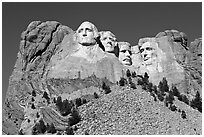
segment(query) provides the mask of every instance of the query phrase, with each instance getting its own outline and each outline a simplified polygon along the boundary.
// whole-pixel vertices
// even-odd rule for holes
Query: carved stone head
[[[93,24],[89,22],[86,21],[82,23],[78,28],[76,32],[76,41],[80,44],[84,46],[88,46],[95,45],[96,43],[96,39],[99,35],[98,31],[94,24]]]
[[[129,43],[127,42],[118,42],[119,50],[119,61],[124,65],[132,65],[131,52],[131,47]]]
[[[157,51],[158,43],[156,43],[156,42],[152,40],[153,41],[143,41],[141,44],[139,41],[139,47],[143,62],[147,65],[150,65],[156,60],[157,56]]]
[[[112,32],[108,31],[102,31],[98,34],[100,34],[100,40],[104,47],[106,52],[114,52],[114,49],[117,45],[116,38],[114,34]]]

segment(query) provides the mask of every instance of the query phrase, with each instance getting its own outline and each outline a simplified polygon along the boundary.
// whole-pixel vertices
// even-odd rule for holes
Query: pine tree
[[[132,82],[132,78],[130,77],[128,77],[128,83],[131,84]]]
[[[125,86],[126,82],[126,79],[122,77],[121,77],[119,81],[119,85],[121,86]]]
[[[169,90],[168,82],[167,81],[165,77],[164,77],[162,81],[163,85],[163,88],[164,92],[168,92]]]
[[[152,92],[153,90],[153,85],[150,81],[150,83],[148,83],[148,88],[147,86],[148,92]]]
[[[86,129],[85,134],[85,135],[89,135],[88,131]]]
[[[168,101],[166,100],[168,100],[166,96],[164,99],[164,103],[167,108],[168,106]]]
[[[41,131],[40,133],[45,133],[46,131],[46,127],[43,120],[41,119],[39,122],[40,127]]]
[[[144,83],[142,79],[138,78],[137,81],[137,85],[143,85]]]
[[[126,74],[127,77],[131,77],[131,73],[129,69],[127,69]]]
[[[32,134],[36,135],[39,134],[44,134],[46,131],[46,127],[43,120],[41,118],[39,121],[39,123],[38,123],[33,127]]]
[[[187,95],[181,95],[182,99],[182,101],[188,105],[189,105],[189,101],[187,97],[185,96]]]
[[[78,109],[72,108],[71,117],[69,117],[69,125],[72,126],[76,124],[81,120],[81,116],[80,116],[78,111],[76,110]]]
[[[82,104],[86,104],[87,102],[88,101],[84,98],[82,98]]]
[[[191,101],[190,106],[191,104],[191,107],[199,109],[197,110],[201,112],[202,112],[202,99],[199,92],[197,90],[195,98]]]
[[[136,87],[135,83],[131,82],[130,85],[131,88],[136,89]]]
[[[48,133],[49,133],[53,134],[57,132],[55,127],[53,123],[50,124],[52,125],[47,124],[47,128],[46,128]]]
[[[35,105],[32,103],[31,106],[32,109],[36,109]]]
[[[73,130],[72,128],[68,126],[65,130],[65,133],[68,135],[74,135]]]
[[[96,99],[100,97],[98,95],[95,91],[94,94],[94,98],[96,98]]]
[[[164,95],[159,91],[158,90],[157,95],[159,100],[162,101],[164,100]]]
[[[175,85],[172,85],[171,91],[172,91],[174,96],[179,97],[180,95],[180,93]]]
[[[107,94],[111,92],[111,90],[109,86],[104,83],[106,82],[103,82],[102,87],[102,88],[105,92],[105,94]]]
[[[81,98],[78,98],[75,100],[76,104],[75,102],[76,106],[77,107],[78,107],[82,105]]]
[[[57,98],[56,105],[59,110],[60,112],[62,108],[62,101],[61,96],[58,96]]]
[[[132,78],[138,77],[137,76],[135,71],[133,72],[132,73]]]
[[[62,104],[62,107],[60,113],[61,111],[62,116],[67,116],[70,112],[71,114],[71,107],[68,100],[66,99],[65,99]]]
[[[149,83],[149,77],[147,72],[145,72],[143,80],[144,83],[147,84]]]
[[[22,128],[18,133],[18,135],[24,135]]]
[[[32,92],[32,96],[35,97],[36,97],[36,93],[34,89]]]
[[[186,119],[186,115],[185,111],[182,110],[181,117],[184,119]]]
[[[161,82],[160,80],[158,87],[164,97],[165,93],[165,92],[169,92],[169,88],[166,78],[163,78]]]
[[[158,88],[160,92],[164,97],[165,94],[163,88],[163,84],[160,80],[158,87]]]
[[[155,86],[154,84],[153,89],[154,92],[157,96],[158,93],[156,84]]]
[[[169,104],[173,104],[174,99],[173,92],[171,91],[169,91],[169,93],[166,97],[167,101]]]
[[[172,111],[176,111],[177,109],[177,107],[175,105],[171,104],[170,105],[170,110]]]
[[[50,99],[46,91],[44,91],[43,97],[47,100],[49,100]]]
[[[56,102],[56,100],[54,96],[53,101],[55,104]]]

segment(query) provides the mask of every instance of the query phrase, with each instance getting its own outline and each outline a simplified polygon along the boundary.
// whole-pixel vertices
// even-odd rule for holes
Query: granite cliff
[[[197,107],[192,108],[189,104],[183,103],[182,100],[175,98],[174,103],[177,109],[173,111],[166,107],[162,101],[155,101],[155,95],[147,91],[151,90],[147,81],[145,86],[143,76],[146,68],[142,68],[142,60],[138,46],[143,41],[156,41],[163,59],[167,59],[161,61],[162,71],[160,72],[148,73],[150,82],[157,86],[165,76],[171,89],[172,85],[177,87],[179,92],[185,95],[190,100],[195,99],[197,91],[202,95],[202,39],[197,39],[188,46],[187,43],[187,36],[182,32],[174,30],[170,30],[158,33],[155,38],[144,38],[140,40],[138,45],[133,47],[132,53],[133,67],[130,69],[132,74],[135,69],[136,74],[131,78],[127,72],[127,68],[122,65],[117,57],[105,52],[101,47],[99,39],[96,40],[97,43],[95,47],[90,49],[91,53],[91,58],[82,58],[79,49],[78,43],[75,39],[76,31],[55,21],[49,21],[45,22],[35,21],[30,23],[21,36],[20,46],[15,66],[10,79],[5,101],[2,112],[2,126],[3,134],[124,134],[202,134],[202,114]],[[167,91],[163,96],[167,96],[171,93]],[[142,76],[143,84],[139,83]],[[137,71],[140,66],[143,71]]]

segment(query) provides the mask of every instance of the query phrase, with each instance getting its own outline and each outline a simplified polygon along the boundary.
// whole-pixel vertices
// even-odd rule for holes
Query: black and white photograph
[[[144,2],[130,1],[112,1],[108,2],[98,1],[46,1],[16,2],[2,1],[2,7],[2,94],[2,121],[2,135],[202,135],[202,1],[182,1],[174,2],[148,1]]]

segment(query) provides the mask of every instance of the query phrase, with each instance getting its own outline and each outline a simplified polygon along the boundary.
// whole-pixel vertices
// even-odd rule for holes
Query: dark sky
[[[57,21],[64,25],[76,30],[81,23],[86,20],[91,22],[96,25],[99,31],[104,30],[109,30],[114,33],[119,41],[127,41],[134,45],[138,43],[139,38],[155,36],[158,32],[164,31],[168,29],[175,29],[183,32],[187,34],[188,38],[188,44],[196,38],[202,37],[202,2],[190,3],[165,3],[153,3],[149,2],[143,3],[136,3],[138,2],[128,3],[121,2],[113,3],[98,3],[100,2],[92,3],[89,2],[85,3],[77,2],[79,3],[55,3],[57,2],[49,3],[14,3],[4,2],[2,5],[2,86],[2,100],[4,100],[8,85],[9,78],[13,70],[16,61],[17,53],[19,49],[19,45],[21,32],[25,30],[30,22],[39,20],[42,21]]]

